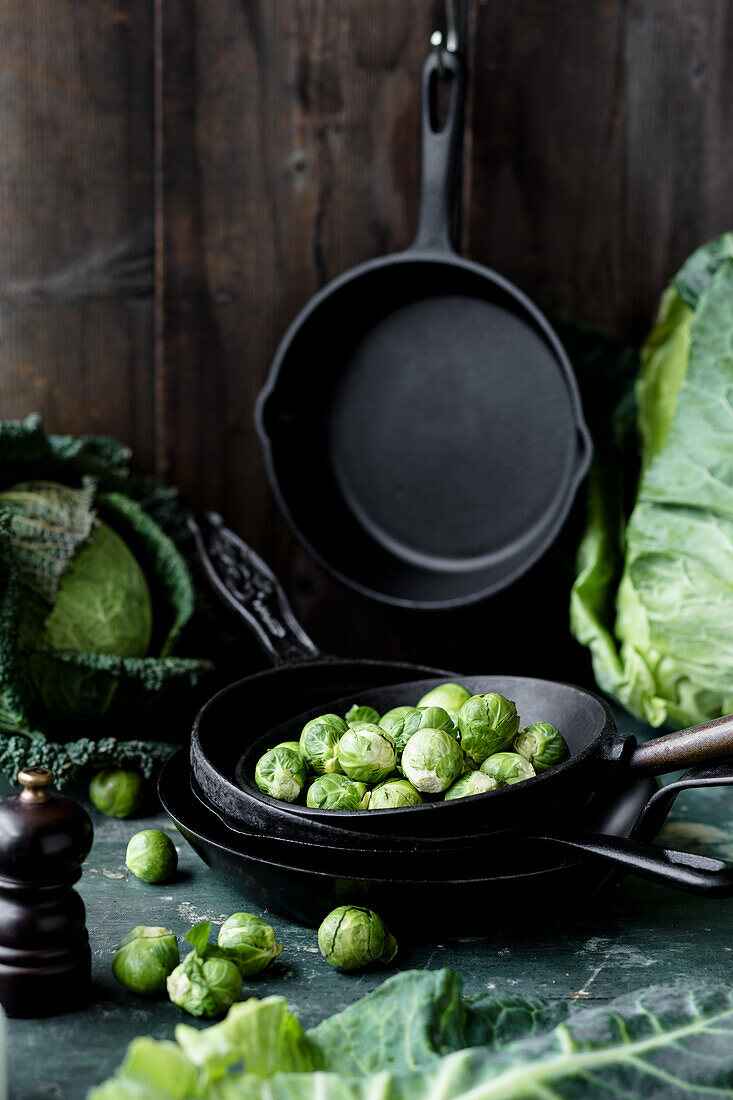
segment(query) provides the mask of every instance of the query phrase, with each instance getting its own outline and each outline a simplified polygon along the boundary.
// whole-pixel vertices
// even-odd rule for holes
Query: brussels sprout
[[[453,720],[446,710],[439,706],[417,707],[421,715],[421,727],[431,728],[444,730],[457,740],[459,739],[459,735],[458,730]]]
[[[520,730],[514,741],[513,747],[515,751],[527,759],[533,766],[537,774],[549,770],[569,757],[569,749],[561,733],[552,724],[545,722],[538,722],[529,725]]]
[[[164,883],[170,881],[176,872],[178,859],[176,850],[170,838],[160,830],[146,829],[135,834],[128,843],[125,862],[129,870],[139,878],[148,883]]]
[[[481,766],[480,772],[493,778],[500,787],[520,782],[535,776],[535,771],[531,763],[518,753],[510,752],[498,752],[489,757]]]
[[[318,943],[322,956],[336,969],[350,971],[381,963],[389,964],[397,953],[397,943],[385,927],[380,917],[370,909],[345,905],[333,910],[323,921],[318,931]]]
[[[106,769],[97,773],[91,781],[89,788],[89,797],[93,804],[105,814],[119,818],[127,818],[139,810],[143,802],[144,788],[143,780],[136,772],[120,769],[114,770]]]
[[[518,732],[519,722],[515,703],[496,693],[473,695],[464,703],[459,712],[458,719],[462,748],[466,754],[479,764],[491,755],[508,747]]]
[[[406,778],[421,792],[436,793],[444,791],[460,776],[463,766],[463,754],[458,742],[443,730],[432,729],[425,727],[417,731],[409,740],[402,755],[401,767]]]
[[[377,782],[387,777],[396,767],[396,754],[394,741],[389,733],[376,724],[361,723],[350,727],[340,740],[338,747],[338,760],[343,772],[351,778],[366,783]]]
[[[167,978],[166,985],[170,1001],[196,1017],[214,1018],[226,1012],[231,1005],[242,998],[242,978],[237,965],[224,955],[220,947],[208,944],[211,921],[204,921],[191,928],[185,937],[193,949]]]
[[[350,778],[342,774],[332,774],[317,777],[308,790],[306,801],[308,807],[335,810],[359,810],[366,809],[368,804],[368,793],[366,784]]]
[[[337,750],[339,740],[349,727],[346,721],[334,714],[329,713],[313,719],[306,724],[300,736],[300,749],[305,762],[318,774],[327,774],[340,771]]]
[[[307,772],[307,765],[302,756],[299,741],[285,741],[277,744],[274,748],[286,748],[293,751],[299,755]]]
[[[257,763],[255,771],[255,782],[260,791],[280,800],[292,802],[297,799],[304,785],[307,775],[305,763],[300,753],[284,745],[279,745],[267,751]]]
[[[378,724],[380,720],[379,712],[370,706],[360,706],[355,704],[349,710],[345,716],[345,721],[350,725],[363,722],[373,724]]]
[[[418,709],[410,705],[403,705],[392,708],[383,715],[378,724],[382,724],[384,722],[388,722],[390,723],[397,719],[401,718],[411,710]]]
[[[217,943],[227,958],[235,964],[243,978],[258,974],[280,955],[283,949],[276,939],[274,929],[262,919],[254,915],[246,913],[234,913],[226,920],[219,930]]]
[[[113,975],[120,984],[132,992],[147,996],[161,995],[165,990],[167,977],[180,962],[178,943],[174,934],[166,928],[149,926],[137,926],[121,940],[112,964]]]
[[[459,799],[495,790],[499,785],[496,779],[484,773],[480,771],[470,771],[459,778],[449,789],[444,796],[445,800]]]
[[[381,719],[379,724],[392,738],[395,744],[396,751],[400,753],[404,751],[405,746],[413,734],[420,728],[423,718],[422,712],[415,707],[397,707],[386,713]]]
[[[369,802],[369,810],[400,808],[422,804],[423,800],[416,788],[407,779],[391,779],[380,784],[372,790]]]
[[[417,708],[436,706],[445,710],[455,723],[458,713],[465,702],[471,697],[471,693],[462,685],[450,682],[438,686],[427,693],[418,701]]]

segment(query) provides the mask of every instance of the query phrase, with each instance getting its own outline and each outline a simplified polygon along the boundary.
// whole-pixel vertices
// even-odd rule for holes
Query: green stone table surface
[[[191,924],[206,917],[219,924],[232,912],[252,908],[245,898],[214,877],[163,815],[126,821],[112,820],[92,810],[96,838],[79,886],[85,900],[94,961],[94,1001],[86,1010],[53,1019],[9,1022],[10,1100],[78,1100],[119,1065],[128,1042],[140,1033],[168,1039],[183,1015],[167,1001],[147,1002],[128,993],[114,982],[110,968],[116,944],[137,923],[167,926],[182,936]],[[631,989],[676,978],[733,983],[733,902],[691,897],[629,877],[588,908],[552,928],[538,911],[536,928],[521,933],[500,926],[484,939],[447,940],[427,944],[402,942],[398,962],[401,968],[453,968],[462,975],[467,993],[509,986],[517,991],[591,1003],[609,999]],[[274,914],[269,918],[285,948],[279,962],[261,977],[245,982],[245,995],[283,994],[307,1027],[349,1004],[384,981],[385,971],[352,976],[338,974],[319,956],[315,932]],[[681,794],[661,838],[669,845],[733,859],[733,797],[729,788]],[[124,863],[126,843],[135,830],[154,825],[171,834],[179,851],[179,877],[172,885],[148,886],[127,872]]]

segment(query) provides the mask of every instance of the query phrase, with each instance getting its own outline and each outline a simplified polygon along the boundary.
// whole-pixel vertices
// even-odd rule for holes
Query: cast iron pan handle
[[[246,624],[255,634],[263,650],[274,665],[288,665],[319,658],[322,654],[299,624],[278,581],[262,559],[224,524],[221,516],[212,511],[189,517],[188,526],[193,535],[201,562],[208,578],[218,595]]]
[[[464,68],[459,56],[444,49],[442,53],[442,67],[437,55],[432,52],[425,60],[422,72],[422,119],[419,226],[412,248],[419,251],[454,252],[451,236],[451,217],[463,136],[465,81]],[[436,109],[437,84],[442,80],[450,81],[450,101],[443,125],[437,130]]]
[[[657,835],[668,815],[679,793],[685,790],[692,789],[733,785],[733,766],[729,764],[716,764],[705,768],[692,770],[680,779],[659,788],[649,800],[637,819],[632,835],[641,839],[651,839]]]
[[[733,715],[728,715],[703,724],[658,738],[636,747],[631,755],[628,765],[635,775],[658,775],[699,764],[712,762],[733,757]]]
[[[582,856],[597,859],[634,874],[686,892],[714,897],[733,897],[733,865],[717,858],[666,848],[637,840],[589,833],[534,835],[532,839]]]

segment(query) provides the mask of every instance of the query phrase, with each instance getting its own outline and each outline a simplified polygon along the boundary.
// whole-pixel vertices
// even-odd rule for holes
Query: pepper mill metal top
[[[81,866],[91,847],[93,836],[91,820],[85,810],[72,800],[52,791],[53,773],[46,767],[27,767],[17,774],[22,791],[0,799],[0,1003],[10,1016],[48,1016],[76,1007],[86,999],[90,986],[90,952],[82,899],[72,887],[81,875]]]
[[[22,801],[35,803],[47,801],[49,797],[48,787],[53,783],[53,774],[50,769],[43,767],[29,767],[21,770],[17,776],[17,780],[23,788],[20,797]]]

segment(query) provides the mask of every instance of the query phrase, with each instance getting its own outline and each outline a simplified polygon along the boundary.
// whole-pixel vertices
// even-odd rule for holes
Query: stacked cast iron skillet
[[[278,667],[243,679],[215,695],[198,714],[191,738],[190,761],[180,753],[161,774],[161,800],[185,837],[214,869],[239,885],[249,900],[308,923],[318,923],[333,905],[351,902],[371,905],[396,926],[413,920],[418,906],[421,926],[459,934],[486,931],[498,915],[536,902],[543,891],[568,899],[589,893],[614,870],[625,870],[695,893],[721,895],[733,894],[733,867],[717,859],[651,845],[678,791],[686,787],[732,783],[733,771],[720,764],[694,771],[661,791],[654,776],[696,764],[709,763],[733,755],[733,720],[726,719],[641,745],[618,734],[609,707],[594,694],[570,685],[521,677],[457,675],[448,671],[394,663],[323,658],[299,627],[273,575],[254,553],[209,513],[193,525],[201,557],[216,588],[257,634]],[[522,723],[545,719],[562,730],[571,750],[571,760],[548,773],[512,787],[465,799],[394,810],[364,811],[322,811],[274,800],[258,791],[253,781],[254,764],[265,749],[283,740],[296,739],[307,719],[324,712],[344,713],[353,702],[369,703],[382,712],[395,705],[413,702],[437,683],[458,678],[473,692],[496,690],[516,700]]]

